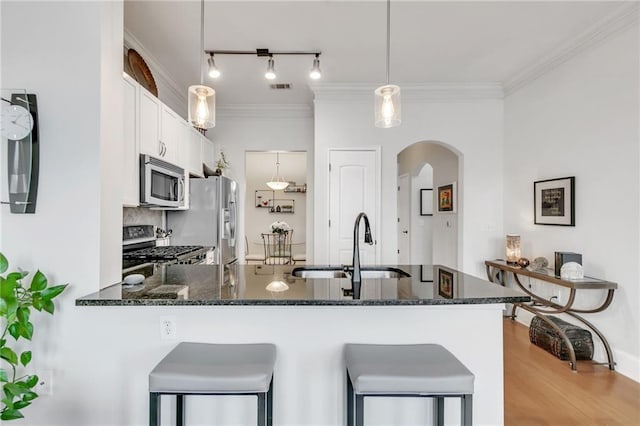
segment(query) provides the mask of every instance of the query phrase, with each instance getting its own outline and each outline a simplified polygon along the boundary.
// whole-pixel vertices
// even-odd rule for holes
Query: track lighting
[[[213,56],[214,55],[210,55],[208,59],[208,67],[209,65],[208,75],[212,78],[216,78],[220,77],[221,73],[215,64],[215,62]]]
[[[230,50],[205,50],[205,53],[210,56],[208,60],[209,68],[209,76],[212,78],[218,78],[221,74],[220,70],[215,66],[214,55],[255,55],[259,57],[267,57],[267,69],[264,75],[266,79],[273,80],[277,78],[275,70],[275,65],[273,56],[278,55],[314,55],[313,64],[309,76],[311,79],[316,80],[321,78],[320,62],[319,59],[321,52],[317,51],[275,51],[273,52],[265,48],[261,48],[254,51]]]
[[[309,75],[311,79],[312,79],[316,80],[321,78],[321,74],[319,58],[317,57],[320,55],[316,55],[313,61],[313,65]]]
[[[273,57],[272,59],[271,57],[268,59],[267,70],[265,74],[265,78],[269,80],[272,80],[276,78],[274,63]]]

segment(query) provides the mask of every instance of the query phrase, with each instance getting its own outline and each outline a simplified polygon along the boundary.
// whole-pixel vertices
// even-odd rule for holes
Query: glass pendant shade
[[[275,79],[276,77],[275,70],[274,61],[271,57],[268,60],[267,70],[265,74],[265,78],[271,80]]]
[[[520,236],[515,234],[506,234],[506,262],[510,264],[517,264],[521,256]]]
[[[378,88],[374,91],[375,95],[375,126],[381,128],[388,128],[398,126],[401,122],[401,112],[400,91],[400,87],[396,85],[391,85],[387,84]]]
[[[290,183],[284,179],[279,173],[279,154],[277,154],[276,167],[275,174],[271,177],[270,181],[266,182],[268,187],[274,190],[282,190],[286,188]]]
[[[310,72],[310,78],[316,80],[321,78],[321,73],[319,60],[316,56],[314,59],[312,68]]]
[[[208,129],[215,126],[215,92],[213,89],[203,85],[191,85],[188,90],[188,118],[190,123],[195,127],[202,129]]]

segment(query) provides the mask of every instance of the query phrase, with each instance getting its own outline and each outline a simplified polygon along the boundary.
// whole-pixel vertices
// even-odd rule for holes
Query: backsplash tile
[[[152,210],[148,208],[123,207],[123,225],[154,225],[161,228],[163,225],[163,210]]]

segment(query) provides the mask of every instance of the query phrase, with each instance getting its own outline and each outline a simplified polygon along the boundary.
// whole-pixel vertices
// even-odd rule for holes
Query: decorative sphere
[[[529,267],[530,262],[527,258],[521,257],[523,258],[518,259],[517,264],[522,268],[526,268],[528,265]]]

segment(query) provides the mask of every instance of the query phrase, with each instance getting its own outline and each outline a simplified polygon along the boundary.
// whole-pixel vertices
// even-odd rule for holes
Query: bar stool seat
[[[358,426],[363,424],[364,396],[421,396],[434,398],[434,420],[436,424],[443,424],[444,397],[460,397],[462,401],[462,424],[471,425],[472,405],[472,396],[474,389],[474,376],[457,358],[441,345],[433,344],[402,345],[348,344],[345,349],[347,376],[348,416],[348,425],[353,425],[354,419]]]
[[[177,345],[149,374],[150,409],[150,425],[158,425],[160,421],[160,394],[172,394],[177,396],[177,425],[184,425],[184,395],[212,395],[255,394],[258,398],[258,425],[270,425],[272,420],[273,373],[276,357],[276,347],[271,344],[212,344],[183,342]]]

